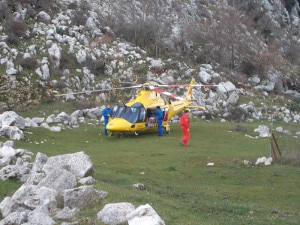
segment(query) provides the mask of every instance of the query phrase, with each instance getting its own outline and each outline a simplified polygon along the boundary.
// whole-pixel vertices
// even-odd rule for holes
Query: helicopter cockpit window
[[[145,116],[146,112],[144,108],[140,108],[140,112],[139,117],[137,122],[143,122],[145,120]]]
[[[119,105],[114,106],[113,109],[115,117],[116,118],[122,118],[128,121],[129,122],[134,123],[139,122],[143,122],[145,118],[145,110],[142,104],[135,104],[131,106]]]
[[[123,112],[126,108],[126,106],[122,105],[114,105],[112,109],[114,117],[116,118],[120,118],[123,113]]]

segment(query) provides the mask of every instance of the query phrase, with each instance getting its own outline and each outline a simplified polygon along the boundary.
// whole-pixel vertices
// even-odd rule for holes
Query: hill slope
[[[243,1],[154,1],[105,1],[32,1],[23,0],[19,1],[2,1],[0,6],[1,38],[0,94],[1,110],[24,110],[28,105],[61,100],[54,97],[52,93],[62,93],[119,87],[122,82],[130,82],[141,83],[147,81],[166,83],[185,82],[194,76],[197,82],[206,83],[230,82],[235,86],[234,91],[239,95],[249,90],[253,93],[246,98],[256,95],[262,96],[287,93],[292,99],[298,96],[299,86],[299,10],[299,1],[265,1],[259,0],[247,2]],[[216,90],[204,90],[204,96],[196,92],[196,97],[209,109],[210,113],[217,115],[223,107],[226,113],[230,110],[223,102],[228,100],[229,92],[225,99],[220,95],[212,99],[208,94]],[[105,94],[100,92],[88,97],[91,101],[114,101],[120,98],[113,93]],[[124,98],[130,97],[132,93],[125,93]],[[230,105],[235,105],[242,102],[233,101]],[[88,96],[76,96],[78,100]],[[221,100],[222,104],[214,103]],[[180,89],[173,91],[180,93]]]

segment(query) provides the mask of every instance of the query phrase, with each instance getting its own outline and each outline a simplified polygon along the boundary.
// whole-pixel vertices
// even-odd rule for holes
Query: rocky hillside
[[[260,117],[263,107],[257,113],[252,100],[260,98],[269,100],[275,96],[277,100],[284,109],[275,108],[274,110],[299,110],[300,70],[300,37],[299,33],[300,19],[300,11],[299,0],[255,0],[251,1],[233,0],[214,1],[210,0],[194,1],[161,0],[157,1],[139,0],[135,1],[115,0],[60,0],[53,1],[31,0],[1,0],[0,8],[0,111],[13,110],[20,111],[32,104],[66,100],[54,94],[81,91],[85,92],[120,87],[126,83],[142,83],[146,81],[161,83],[185,83],[195,76],[197,83],[211,83],[220,84],[225,88],[196,90],[194,95],[198,102],[207,108],[207,113],[213,116],[232,117],[237,108],[243,110],[238,119],[249,117]],[[94,92],[89,95],[71,95],[66,98],[73,101],[83,99],[94,102],[126,100],[133,94],[129,92]],[[175,89],[178,95],[182,93],[181,89]],[[286,99],[291,99],[288,105]],[[241,99],[248,99],[244,103]]]

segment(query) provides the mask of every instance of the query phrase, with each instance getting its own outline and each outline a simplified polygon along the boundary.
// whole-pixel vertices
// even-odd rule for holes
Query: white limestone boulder
[[[87,207],[91,204],[96,203],[100,200],[105,198],[108,194],[107,192],[103,191],[95,190],[94,185],[89,185],[91,186],[79,186],[81,187],[65,190],[63,195],[64,201],[64,207],[68,207],[72,209],[75,208]]]
[[[76,152],[78,153],[67,154],[55,156],[50,157],[43,167],[43,171],[47,174],[51,173],[51,171],[61,168],[61,169],[68,168],[68,170],[76,176],[76,178],[81,178],[86,177],[92,174],[93,170],[93,165],[91,160],[90,157],[83,152]]]
[[[126,215],[126,217],[128,221],[128,225],[142,225],[140,224],[147,225],[165,225],[165,223],[152,207],[148,204],[144,205],[142,205],[137,208],[132,212]]]
[[[102,210],[97,213],[97,216],[98,220],[106,224],[113,225],[118,225],[125,224],[127,221],[126,215],[127,215],[134,211],[135,209],[134,205],[130,203],[124,202],[120,203],[114,203],[106,204]]]

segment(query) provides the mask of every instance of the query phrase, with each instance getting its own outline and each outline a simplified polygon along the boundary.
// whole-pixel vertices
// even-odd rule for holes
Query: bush
[[[78,26],[83,25],[83,27],[86,23],[87,19],[86,15],[82,12],[80,11],[76,11],[71,20],[72,21],[72,25]]]
[[[8,36],[5,41],[9,44],[16,45],[17,45],[20,39],[26,37],[26,34],[28,29],[27,25],[25,21],[21,19],[18,19],[18,20],[11,17],[8,19],[7,19],[5,24],[4,25],[5,32],[7,35]]]
[[[282,154],[277,160],[279,163],[292,166],[300,167],[300,149],[294,149],[296,150],[284,151]]]
[[[228,110],[229,114],[228,118],[225,119],[228,119],[230,121],[234,121],[238,122],[243,121],[247,118],[247,114],[246,114],[245,110],[239,107],[233,107]]]
[[[49,70],[50,70],[51,77],[59,78],[63,76],[63,71],[60,70],[60,69],[53,66],[50,66]]]
[[[57,1],[53,1],[37,0],[33,0],[31,4],[32,4],[33,8],[35,8],[38,12],[43,11],[47,12],[50,16],[51,15],[54,8],[59,7],[60,7],[59,3]]]
[[[38,62],[37,64],[37,59],[34,57],[30,57],[32,58],[19,58],[18,61],[19,65],[21,65],[23,69],[31,70],[35,70],[37,68]]]
[[[76,110],[80,110],[85,109],[95,108],[96,107],[94,103],[92,102],[90,102],[86,100],[79,100],[72,102],[72,104]]]
[[[92,73],[95,75],[100,75],[98,74],[104,73],[105,69],[105,60],[103,59],[94,60],[94,59],[88,56],[86,59],[85,64],[85,65],[91,72]]]
[[[285,6],[288,12],[291,13],[293,8],[294,8],[295,4],[296,4],[297,0],[286,0],[285,2]]]
[[[13,18],[9,18],[5,24],[4,26],[6,33],[9,37],[17,37],[15,38],[21,37],[25,37],[27,29],[27,25],[24,20],[16,20]]]
[[[65,28],[57,27],[56,28],[56,33],[62,35],[67,34],[67,30]]]
[[[68,3],[67,8],[72,10],[76,10],[78,7],[77,3],[73,2],[69,3],[69,5]]]
[[[287,108],[291,111],[300,111],[300,98],[294,98],[292,101],[287,104]]]
[[[244,84],[245,82],[245,78],[244,74],[236,72],[231,72],[226,74],[229,74],[227,75],[227,79],[237,86],[241,85],[239,84]]]
[[[133,68],[133,72],[137,74],[146,74],[149,69],[147,65],[143,64],[139,65],[138,65]]]
[[[72,70],[75,66],[77,61],[75,55],[73,54],[67,53],[66,51],[62,51],[61,59],[60,60],[60,64],[59,66],[61,70],[67,69]]]
[[[59,81],[57,83],[53,84],[53,88],[56,89],[60,90],[61,91],[68,86],[67,85],[65,82]]]
[[[10,17],[11,13],[9,9],[6,4],[2,1],[1,3],[0,1],[0,22],[2,22],[6,19]]]
[[[256,73],[256,70],[255,65],[248,60],[243,60],[240,67],[240,71],[245,74],[249,76],[250,76]]]
[[[43,104],[49,104],[54,103],[55,99],[53,96],[45,96],[41,98],[40,102]]]

